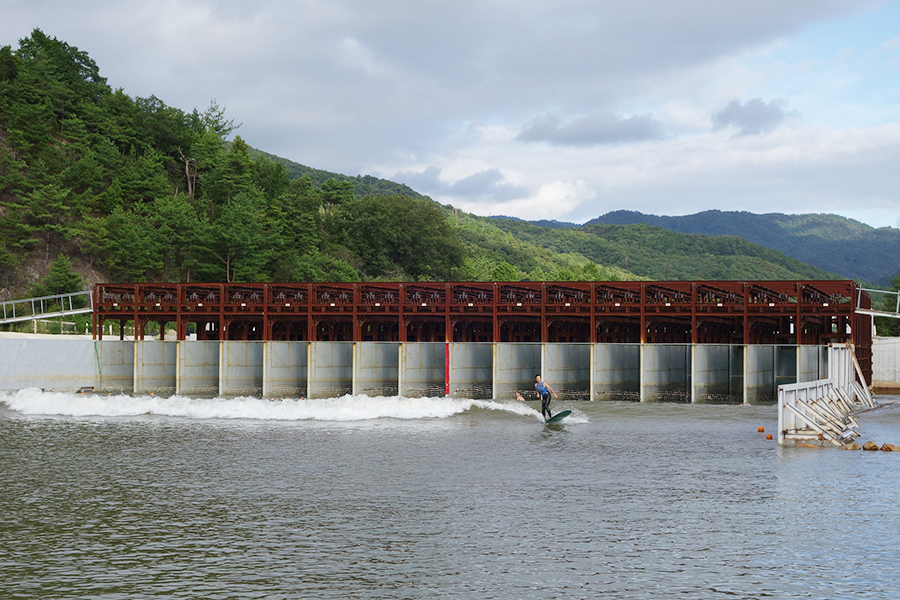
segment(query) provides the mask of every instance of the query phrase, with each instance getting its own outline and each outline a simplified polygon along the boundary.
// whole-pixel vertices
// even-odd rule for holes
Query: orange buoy
[[[761,427],[758,427],[758,432],[762,433],[762,432],[766,431],[765,430],[763,426],[759,426]]]
[[[767,434],[766,437],[767,440],[772,440],[773,438],[772,434]]]

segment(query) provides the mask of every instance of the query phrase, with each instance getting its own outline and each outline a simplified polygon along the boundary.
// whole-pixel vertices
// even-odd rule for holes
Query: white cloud
[[[517,3],[501,0],[438,2],[334,0],[247,2],[206,0],[27,2],[0,0],[0,44],[13,44],[36,27],[90,53],[112,85],[139,97],[153,95],[187,111],[216,99],[242,127],[238,133],[252,145],[302,163],[351,175],[368,173],[420,182],[424,194],[482,213],[505,213],[523,217],[586,220],[620,207],[672,215],[712,208],[749,210],[842,211],[890,205],[896,184],[897,135],[892,125],[900,99],[895,77],[898,49],[894,32],[872,34],[868,47],[858,39],[818,42],[803,55],[792,42],[823,23],[836,30],[847,18],[870,24],[891,21],[899,2],[875,0],[755,0],[723,4],[718,0],[665,1],[564,0]],[[869,87],[850,102],[843,94],[857,84],[867,68]],[[878,114],[880,121],[854,123],[848,115]],[[859,47],[861,51],[836,59],[837,49]],[[711,130],[714,114],[723,129]],[[807,121],[789,118],[797,110]]]

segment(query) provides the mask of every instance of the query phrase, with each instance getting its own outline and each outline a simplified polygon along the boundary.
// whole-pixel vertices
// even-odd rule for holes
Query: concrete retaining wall
[[[883,393],[900,394],[900,338],[885,338],[875,337],[873,341],[873,385],[876,391]]]
[[[264,343],[263,354],[263,396],[279,398],[299,398],[307,395],[308,343],[304,341],[272,341]]]
[[[128,340],[106,340],[97,342],[100,359],[100,368],[95,389],[117,393],[132,393],[134,389],[134,380],[135,342]]]
[[[134,341],[134,366],[135,366],[133,391],[137,394],[149,393],[168,394],[174,393],[176,389],[177,371],[176,365],[177,349],[178,342],[169,342],[152,340]]]
[[[535,376],[542,373],[541,354],[541,343],[494,343],[493,348],[493,398],[512,399],[517,391],[527,394],[534,390]]]
[[[94,340],[60,336],[0,337],[0,390],[38,387],[73,391],[86,386],[113,392],[208,394],[324,398],[351,394],[421,396],[444,396],[445,376],[449,377],[449,394],[454,397],[511,399],[517,390],[532,398],[534,377],[539,372],[565,399],[774,403],[778,385],[821,379],[828,375],[829,355],[847,351],[845,347],[708,345],[475,343],[292,342],[142,341]],[[900,340],[876,338],[874,365],[876,387],[900,386]]]
[[[398,391],[400,344],[391,342],[355,342],[353,349],[353,370],[352,391],[353,395],[362,394],[370,396],[398,396]]]
[[[640,370],[641,361],[640,344],[597,344],[592,346],[592,381],[591,385],[592,399],[597,400],[613,400],[640,401]]]
[[[445,355],[447,347],[445,343],[415,342],[400,344],[399,353],[399,395],[405,397],[443,397],[445,388]]]
[[[591,344],[572,344],[548,343],[542,345],[542,378],[560,395],[570,400],[589,400],[591,396]]]
[[[691,375],[692,385],[692,402],[712,402],[717,403],[742,401],[743,359],[743,348],[739,346],[723,345],[707,345],[699,344],[692,347]]]
[[[307,385],[309,398],[327,398],[338,397],[352,393],[353,377],[353,342],[310,342],[308,346],[308,374]]]
[[[673,345],[645,345],[641,347],[642,358],[640,398],[642,402],[666,401],[677,402],[691,402],[691,345],[671,344]]]
[[[211,396],[219,394],[219,378],[220,348],[221,344],[217,341],[192,341],[190,342],[173,342],[177,344],[176,365],[176,394],[183,395],[197,395]]]
[[[493,345],[489,343],[450,343],[450,397],[460,398],[491,399],[493,394]]]
[[[825,379],[827,376],[827,357],[827,348],[815,346],[797,346],[797,366],[796,383],[801,383],[815,381],[819,379]]]
[[[219,394],[223,396],[230,396],[235,395],[260,397],[263,392],[263,357],[265,342],[257,341],[225,341],[220,346],[219,373],[218,377],[219,385]]]
[[[97,356],[99,351],[90,338],[58,336],[51,338],[34,336],[5,338],[0,341],[0,389],[21,389],[31,387],[61,391],[76,391],[84,387],[93,388],[98,382]]]
[[[744,403],[774,402],[777,398],[777,388],[775,384],[775,346],[769,345],[745,346],[744,377]]]

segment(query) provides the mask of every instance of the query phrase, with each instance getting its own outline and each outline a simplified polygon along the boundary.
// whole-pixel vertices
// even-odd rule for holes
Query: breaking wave
[[[0,392],[0,401],[10,409],[25,415],[47,415],[81,417],[95,416],[118,417],[154,415],[200,419],[242,419],[292,421],[310,420],[321,421],[362,421],[376,419],[442,419],[477,409],[510,413],[542,420],[538,411],[524,403],[511,401],[461,399],[441,397],[421,398],[351,396],[323,399],[291,399],[271,400],[252,397],[217,398],[200,398],[174,395],[167,397],[151,395],[103,395],[42,391],[36,387],[12,392]],[[572,422],[586,422],[583,414],[576,410],[568,420]]]

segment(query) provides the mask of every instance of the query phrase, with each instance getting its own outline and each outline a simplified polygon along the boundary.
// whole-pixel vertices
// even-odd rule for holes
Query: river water
[[[0,597],[5,598],[501,598],[867,598],[883,600],[900,597],[896,534],[900,529],[896,476],[900,469],[900,454],[780,447],[756,431],[759,426],[774,434],[777,418],[774,406],[692,405],[553,401],[554,410],[575,409],[561,425],[544,426],[536,403],[354,397],[326,400],[205,399],[77,395],[26,390],[0,395]],[[900,407],[892,406],[861,415],[863,439],[900,444]]]

